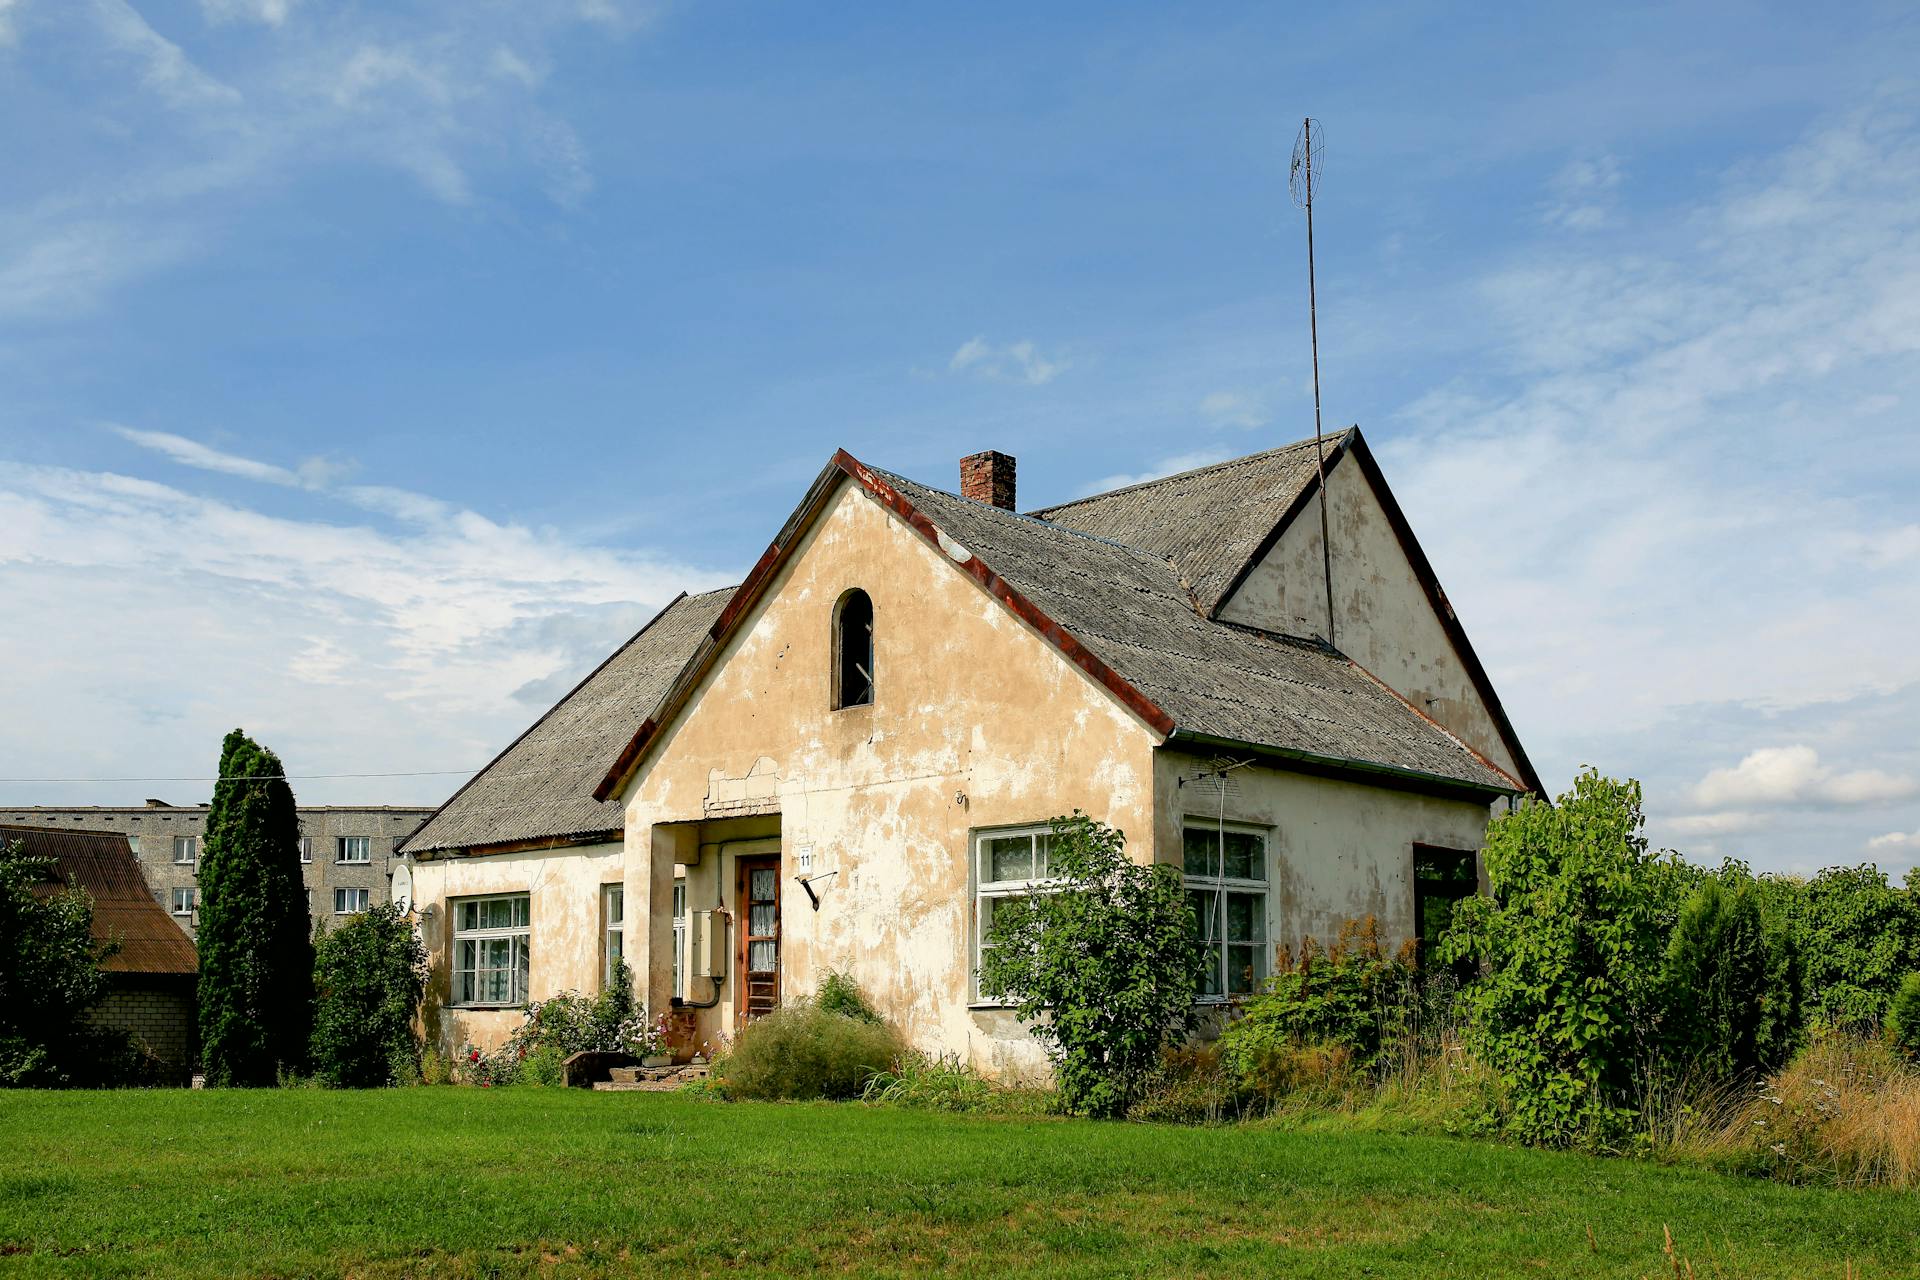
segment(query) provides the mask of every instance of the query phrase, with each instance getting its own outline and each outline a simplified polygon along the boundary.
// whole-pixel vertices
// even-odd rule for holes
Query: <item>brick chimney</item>
[[[963,457],[960,462],[961,492],[964,497],[1011,511],[1016,509],[1016,459],[1010,455],[990,450]]]

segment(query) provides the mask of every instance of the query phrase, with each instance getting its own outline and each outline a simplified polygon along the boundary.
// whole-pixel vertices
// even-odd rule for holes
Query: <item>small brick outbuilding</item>
[[[124,835],[0,824],[0,844],[19,843],[27,854],[51,860],[51,877],[44,886],[43,893],[82,891],[92,900],[92,932],[98,943],[117,942],[117,950],[100,964],[110,979],[109,991],[92,1012],[96,1022],[126,1030],[153,1051],[170,1082],[186,1083],[196,1056],[197,951],[192,941],[153,897]]]

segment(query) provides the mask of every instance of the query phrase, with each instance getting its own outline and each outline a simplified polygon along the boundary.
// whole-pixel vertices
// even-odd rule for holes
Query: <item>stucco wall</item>
[[[1328,474],[1328,523],[1331,534],[1336,646],[1413,704],[1509,773],[1519,772],[1486,705],[1461,662],[1358,463],[1344,454]],[[1219,612],[1222,619],[1295,635],[1325,636],[1326,603],[1320,522],[1317,505],[1302,512]]]
[[[1489,812],[1485,806],[1254,766],[1234,770],[1226,797],[1210,782],[1180,780],[1211,771],[1212,760],[1164,749],[1157,760],[1156,793],[1160,848],[1179,851],[1182,825],[1190,818],[1205,826],[1221,819],[1270,829],[1267,928],[1270,966],[1273,946],[1295,947],[1307,937],[1331,942],[1345,921],[1372,915],[1379,921],[1383,940],[1397,946],[1413,934],[1412,846],[1417,843],[1477,851],[1482,845]]]
[[[629,918],[640,919],[647,892],[663,892],[662,864],[711,839],[715,831],[665,827],[777,810],[782,863],[784,997],[807,994],[828,967],[850,973],[913,1043],[928,1050],[957,1052],[1005,1076],[1038,1071],[1042,1062],[1031,1041],[1000,1012],[971,1008],[971,831],[1040,821],[1077,807],[1133,832],[1150,857],[1154,734],[864,491],[845,481],[689,707],[626,789]],[[875,608],[876,699],[872,706],[830,710],[831,629],[836,601],[853,586],[869,592]],[[695,908],[735,896],[730,859],[702,859],[688,876]],[[730,1033],[736,992],[730,980],[717,1007],[700,1015],[703,1036]],[[793,875],[810,848],[820,907],[813,910]],[[664,904],[656,920],[655,954],[665,956],[669,925]],[[656,1001],[668,982],[664,962],[651,978]]]
[[[414,867],[415,903],[433,913],[418,924],[429,955],[430,979],[425,1001],[425,1020],[430,1036],[449,1054],[468,1041],[485,1050],[499,1046],[522,1021],[522,1011],[449,1007],[453,918],[449,900],[478,895],[517,892],[529,893],[529,997],[540,1001],[568,989],[594,993],[601,987],[602,939],[601,885],[621,881],[625,854],[619,843],[420,861]]]

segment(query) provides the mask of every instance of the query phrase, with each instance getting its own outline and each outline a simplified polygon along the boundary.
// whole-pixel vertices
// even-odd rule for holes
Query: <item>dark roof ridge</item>
[[[1331,450],[1353,429],[1344,428],[1339,431],[1228,459],[1149,480],[1142,481],[1065,502],[1035,508],[1035,513],[1059,511],[1116,496],[1266,459],[1322,442]],[[1032,517],[1051,522],[1036,514]]]
[[[998,517],[1009,518],[1046,528],[1063,534],[1120,549],[1158,565],[1170,566],[1171,562],[1166,557],[1158,556],[1127,543],[1082,531],[1044,519],[1036,515],[1006,509],[939,488],[875,467],[867,467],[871,472],[897,484],[901,483],[957,501],[968,503]]]

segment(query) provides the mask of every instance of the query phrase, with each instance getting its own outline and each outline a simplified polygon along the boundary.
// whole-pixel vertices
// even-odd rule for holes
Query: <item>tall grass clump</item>
[[[729,1098],[766,1100],[846,1100],[860,1097],[868,1078],[891,1067],[901,1052],[900,1040],[891,1027],[806,1003],[786,1006],[753,1020],[737,1034],[725,1055],[715,1062],[713,1072]]]
[[[875,1073],[866,1081],[861,1095],[865,1102],[913,1109],[961,1113],[1004,1110],[1009,1091],[1000,1088],[955,1054],[929,1055],[911,1050],[903,1053],[889,1069]]]

